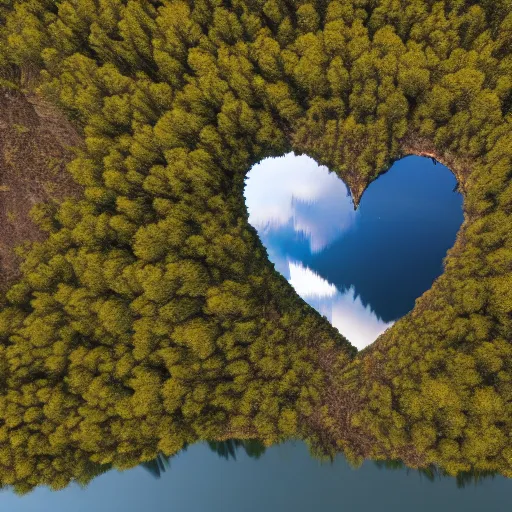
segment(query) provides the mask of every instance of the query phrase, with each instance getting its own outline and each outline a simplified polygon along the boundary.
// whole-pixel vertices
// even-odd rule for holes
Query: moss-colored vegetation
[[[0,481],[23,493],[40,484],[60,489],[72,480],[83,482],[97,473],[99,463],[125,468],[175,452],[194,441],[259,438],[267,445],[293,436],[307,440],[316,452],[328,456],[342,449],[355,463],[363,457],[400,459],[414,467],[436,464],[449,473],[498,471],[512,477],[512,124],[512,6],[510,0],[355,0],[349,1],[223,0],[169,1],[73,0],[15,0],[2,3],[1,57],[4,67],[32,76],[37,68],[36,91],[60,107],[83,133],[85,144],[67,170],[85,190],[83,200],[40,208],[36,215],[49,237],[25,250],[20,279],[6,294],[0,318]],[[244,176],[256,161],[290,151],[307,153],[329,167],[349,185],[357,204],[366,186],[403,154],[426,152],[451,165],[464,193],[465,222],[445,263],[446,271],[410,312],[368,349],[359,354],[274,271],[254,229],[249,226],[243,196]]]

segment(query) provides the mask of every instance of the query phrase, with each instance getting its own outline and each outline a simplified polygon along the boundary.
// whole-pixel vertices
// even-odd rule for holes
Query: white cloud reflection
[[[337,292],[337,288],[326,280],[310,269],[299,264],[289,262],[289,271],[290,275],[289,282],[301,297],[305,299],[306,297],[317,298],[333,297]]]
[[[330,323],[356,347],[360,350],[370,344],[388,328],[392,326],[394,322],[385,322],[371,309],[370,305],[364,306],[360,297],[356,295],[354,287],[350,287],[347,291],[341,292],[335,286],[324,279],[315,272],[299,263],[294,263],[290,261],[289,265],[290,283],[304,300],[328,319]]]
[[[253,167],[248,174],[245,192],[246,202],[249,214],[249,222],[259,231],[274,229],[292,223],[294,231],[302,233],[308,238],[312,254],[319,252],[333,242],[355,223],[356,215],[346,186],[334,173],[330,173],[327,167],[318,165],[313,159],[305,155],[296,156],[293,152],[279,158],[268,158]]]

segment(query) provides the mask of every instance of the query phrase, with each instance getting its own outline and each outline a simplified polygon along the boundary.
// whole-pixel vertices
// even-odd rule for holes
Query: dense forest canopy
[[[342,450],[355,464],[364,457],[400,459],[412,467],[439,466],[449,473],[498,471],[512,477],[512,2],[508,0],[153,0],[3,0],[0,5],[0,87],[13,96],[35,92],[63,111],[85,140],[66,169],[84,192],[80,199],[47,203],[32,213],[48,237],[21,248],[20,275],[2,299],[0,326],[0,482],[23,494],[39,484],[61,489],[71,481],[86,482],[107,465],[121,469],[173,454],[197,440],[260,439],[267,445],[293,437],[307,441],[314,453],[329,457]],[[356,205],[368,184],[404,154],[428,154],[453,169],[464,195],[465,222],[445,262],[445,272],[416,303],[416,308],[360,354],[293,291],[270,263],[255,230],[248,223],[243,194],[245,174],[257,161],[294,150],[325,164],[349,185]]]

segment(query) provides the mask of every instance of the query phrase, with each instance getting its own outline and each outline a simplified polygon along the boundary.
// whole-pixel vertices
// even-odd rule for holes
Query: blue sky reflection
[[[330,173],[327,167],[318,165],[313,159],[305,155],[297,156],[292,152],[282,157],[266,159],[254,166],[248,174],[245,194],[250,223],[257,229],[260,234],[286,226],[291,225],[294,231],[308,238],[311,253],[319,253],[338,238],[354,224],[356,217],[352,202],[345,185],[334,173]]]

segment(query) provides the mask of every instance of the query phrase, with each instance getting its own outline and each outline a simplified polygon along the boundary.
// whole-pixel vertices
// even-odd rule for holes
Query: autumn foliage
[[[84,190],[82,199],[40,209],[34,214],[49,236],[24,250],[20,279],[6,292],[0,316],[0,482],[24,493],[39,484],[61,489],[73,480],[86,482],[106,463],[121,469],[176,452],[193,441],[259,438],[267,445],[292,437],[305,439],[315,452],[330,455],[341,449],[351,458],[398,458],[415,467],[435,463],[450,473],[475,469],[512,475],[512,55],[512,5],[509,0],[342,0],[338,1],[238,0],[155,1],[87,0],[5,0],[0,9],[0,64],[21,70],[39,69],[36,91],[64,111],[86,141],[67,170]],[[292,151],[308,154],[338,174],[351,188],[356,204],[367,185],[405,153],[428,151],[451,166],[464,194],[465,222],[445,262],[445,272],[417,302],[415,309],[359,355],[320,315],[304,303],[271,265],[255,230],[249,225],[243,195],[245,174],[258,160]]]

